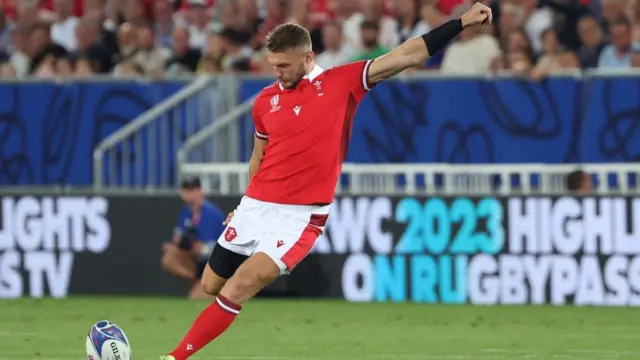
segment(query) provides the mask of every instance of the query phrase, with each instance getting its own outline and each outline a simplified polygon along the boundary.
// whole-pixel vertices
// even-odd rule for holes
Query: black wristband
[[[463,30],[462,21],[461,19],[453,19],[455,20],[450,20],[434,29],[426,34],[422,35],[423,41],[425,42],[429,55],[432,56],[442,49]]]

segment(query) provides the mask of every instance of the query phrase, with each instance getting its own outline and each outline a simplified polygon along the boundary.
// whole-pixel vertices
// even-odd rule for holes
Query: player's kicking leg
[[[202,291],[210,295],[216,296],[215,301],[204,310],[196,319],[190,330],[182,341],[169,355],[160,357],[161,360],[168,360],[185,359],[214,338],[209,339],[210,334],[214,334],[218,335],[227,329],[239,311],[234,311],[224,307],[224,300],[221,291],[229,280],[234,274],[240,270],[242,264],[248,261],[248,257],[225,248],[218,244],[214,248],[209,259],[209,261],[203,272],[201,281],[202,287]],[[230,315],[233,315],[230,320]]]
[[[253,254],[237,268],[235,272],[223,286],[214,302],[200,314],[183,340],[169,355],[160,359],[173,360],[185,360],[227,330],[240,312],[243,304],[276,279],[294,268],[310,251],[317,238],[321,234],[327,215],[299,212],[287,213],[287,210],[279,209],[272,212],[267,207],[267,211],[257,211],[261,214],[268,214],[267,219],[249,218],[257,223],[252,229],[265,227],[264,231],[254,232],[244,239],[236,240],[219,241],[217,248],[230,248],[242,253],[242,248],[253,250]],[[254,239],[263,236],[259,243],[254,240],[244,241],[248,239]],[[283,225],[281,217],[291,222]],[[328,212],[328,207],[320,211]]]

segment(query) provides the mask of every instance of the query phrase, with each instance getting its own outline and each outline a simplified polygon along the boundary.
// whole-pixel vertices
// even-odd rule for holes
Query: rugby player
[[[308,31],[298,25],[286,24],[276,27],[267,37],[268,62],[272,65],[278,81],[262,90],[257,96],[252,112],[255,128],[254,150],[249,166],[250,185],[213,251],[202,277],[203,291],[216,296],[215,300],[202,311],[178,346],[160,360],[184,360],[226,331],[240,312],[244,303],[277,278],[291,271],[310,251],[325,225],[351,134],[353,120],[358,104],[373,86],[409,68],[418,66],[442,49],[465,28],[492,22],[491,9],[480,3],[476,3],[461,18],[450,20],[423,36],[411,38],[390,52],[373,60],[361,61],[324,70],[315,64]]]

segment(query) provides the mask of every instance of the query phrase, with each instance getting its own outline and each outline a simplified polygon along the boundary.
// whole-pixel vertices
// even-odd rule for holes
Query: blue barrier
[[[583,80],[573,77],[553,77],[539,83],[516,79],[438,79],[390,82],[379,85],[362,103],[357,115],[347,161],[365,163],[449,162],[453,163],[576,162],[628,162],[640,160],[640,77],[590,77]],[[47,184],[90,185],[92,181],[92,152],[95,145],[118,128],[184,86],[184,81],[153,83],[127,82],[81,83],[0,83],[0,185],[42,185]],[[239,100],[247,99],[272,81],[252,79],[241,82]],[[246,142],[252,130],[251,115],[241,118],[241,137],[239,141],[244,161],[250,156]]]
[[[347,161],[359,163],[410,163],[433,162],[466,163],[512,163],[535,162],[555,163],[576,162],[594,163],[603,162],[627,162],[640,160],[640,77],[595,77],[582,80],[575,77],[553,77],[538,83],[520,79],[437,79],[389,82],[378,85],[361,104],[356,117]],[[246,80],[240,91],[241,98],[246,99],[270,83],[265,80]]]
[[[157,83],[128,82],[34,83],[0,83],[0,169],[0,185],[64,185],[90,185],[92,181],[92,153],[96,144],[129,121],[139,115],[184,86],[184,81]]]

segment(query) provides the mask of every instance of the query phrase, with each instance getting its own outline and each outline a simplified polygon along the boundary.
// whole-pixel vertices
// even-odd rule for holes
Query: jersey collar
[[[303,77],[303,79],[307,79],[311,82],[320,75],[324,71],[319,65],[315,64],[313,68],[308,74]],[[279,82],[278,81],[278,85],[281,91],[285,90],[281,83]]]

